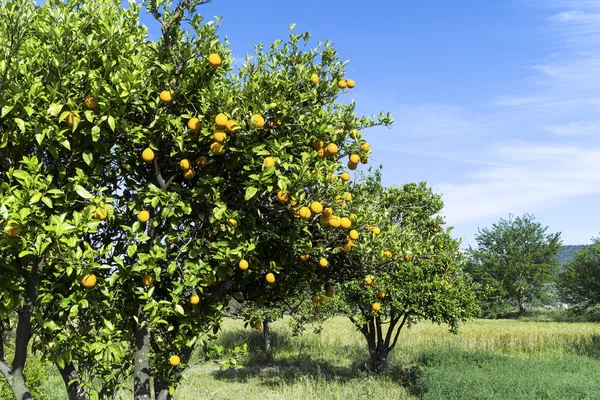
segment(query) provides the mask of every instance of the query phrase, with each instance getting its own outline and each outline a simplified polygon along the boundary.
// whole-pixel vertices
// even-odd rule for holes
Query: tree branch
[[[399,335],[410,313],[405,311],[403,319],[397,331],[393,342],[391,346],[390,347],[390,352],[395,347],[399,337]]]

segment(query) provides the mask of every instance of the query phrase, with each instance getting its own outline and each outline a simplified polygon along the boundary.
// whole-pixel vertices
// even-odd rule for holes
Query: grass
[[[242,321],[226,320],[218,342],[231,348],[248,342],[249,350],[242,358],[243,369],[223,371],[218,364],[199,360],[192,362],[175,394],[175,400],[245,398],[250,399],[371,399],[529,399],[600,399],[600,323],[544,322],[525,320],[476,320],[464,325],[458,335],[451,335],[444,326],[421,323],[403,332],[399,344],[390,356],[391,372],[389,376],[374,376],[368,373],[368,357],[365,340],[346,318],[338,317],[327,322],[321,335],[309,332],[294,338],[285,320],[272,324],[276,343],[276,368],[266,368],[261,348],[261,332],[243,328]],[[60,379],[54,370],[39,389],[47,394],[38,398],[53,400],[65,397]],[[130,393],[121,398],[131,398]]]

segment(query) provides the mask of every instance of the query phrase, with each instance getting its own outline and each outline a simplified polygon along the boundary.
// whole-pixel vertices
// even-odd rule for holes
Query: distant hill
[[[574,257],[576,253],[577,253],[585,247],[585,245],[564,245],[558,253],[556,257],[561,264],[562,265],[563,265],[569,261],[570,259]]]

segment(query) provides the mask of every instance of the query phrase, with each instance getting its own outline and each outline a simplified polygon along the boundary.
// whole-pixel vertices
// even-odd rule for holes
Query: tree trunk
[[[373,371],[377,374],[387,374],[389,371],[389,364],[388,359],[389,349],[387,346],[383,345],[378,347],[369,349]]]
[[[273,347],[273,337],[270,328],[269,323],[269,319],[265,318],[263,321],[263,331],[264,347],[265,357],[266,363],[270,366],[274,366]]]
[[[68,400],[86,400],[87,396],[86,392],[82,386],[80,385],[78,373],[73,364],[69,364],[62,368],[58,368],[66,388],[68,396]]]
[[[150,352],[151,348],[150,343],[150,335],[146,323],[146,317],[142,307],[140,304],[137,317],[138,319],[135,330],[135,340],[134,363],[134,400],[151,400],[151,392],[150,357]]]
[[[524,298],[523,296],[519,296],[517,300],[518,300],[519,312],[520,316],[521,315],[526,311],[524,302],[525,304]]]
[[[169,393],[169,385],[163,381],[158,378],[156,378],[154,384],[155,396],[156,400],[172,400],[173,396]]]

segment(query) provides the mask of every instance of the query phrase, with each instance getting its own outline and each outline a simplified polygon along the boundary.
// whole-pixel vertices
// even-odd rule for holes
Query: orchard
[[[260,46],[236,67],[227,42],[218,37],[218,21],[204,21],[200,11],[205,0],[149,1],[124,7],[112,1],[46,1],[41,5],[25,0],[0,1],[0,198],[0,270],[0,370],[17,399],[32,399],[24,372],[29,348],[58,367],[70,399],[113,398],[131,375],[134,399],[171,399],[194,350],[207,334],[217,333],[230,297],[248,306],[247,320],[255,329],[267,328],[270,318],[260,314],[261,308],[282,306],[273,318],[303,303],[303,313],[346,313],[366,337],[374,361],[382,361],[398,339],[392,332],[423,318],[449,323],[453,330],[468,314],[466,284],[456,271],[458,243],[440,225],[441,200],[420,184],[387,190],[375,180],[352,184],[350,172],[369,161],[370,147],[365,135],[368,128],[392,124],[389,113],[366,118],[355,114],[355,103],[340,100],[357,85],[329,41],[305,51],[311,36],[290,31],[288,40]],[[149,42],[147,29],[139,22],[139,12],[147,12],[160,23],[161,37]],[[392,321],[382,350],[380,321],[384,316]],[[397,223],[402,207],[411,208]],[[14,349],[9,359],[4,346]]]

